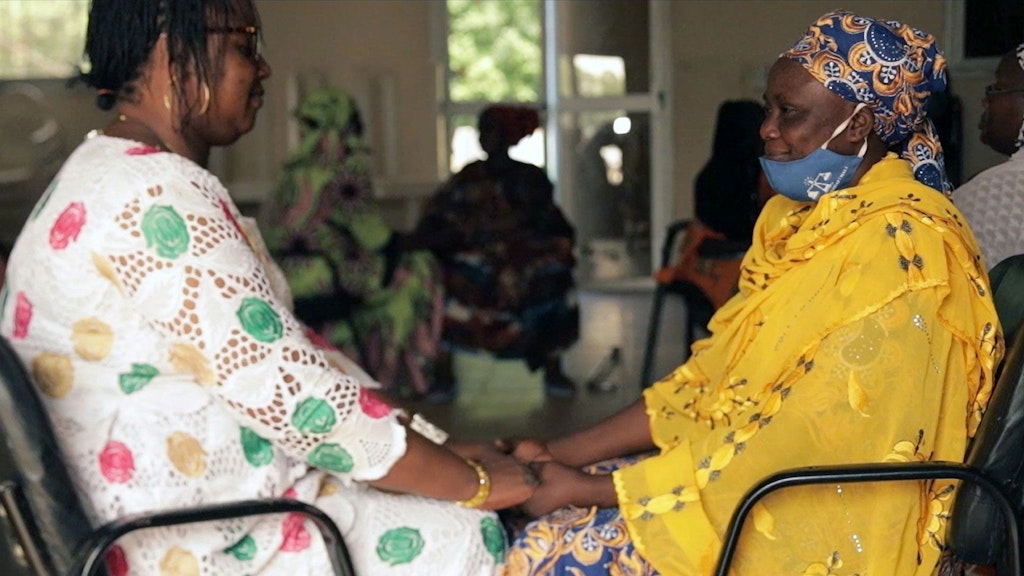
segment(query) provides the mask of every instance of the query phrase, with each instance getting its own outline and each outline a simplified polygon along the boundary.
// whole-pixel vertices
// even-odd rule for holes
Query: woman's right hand
[[[488,498],[480,508],[487,510],[497,510],[516,506],[530,499],[533,495],[539,483],[537,475],[530,467],[510,456],[496,454],[478,462],[484,467],[490,479],[491,489]]]
[[[510,455],[517,460],[525,464],[555,460],[549,449],[547,443],[541,440],[536,439],[502,438],[494,441],[494,445],[500,452]]]

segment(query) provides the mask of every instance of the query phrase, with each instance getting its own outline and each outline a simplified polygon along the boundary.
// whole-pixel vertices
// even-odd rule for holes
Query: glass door
[[[557,168],[556,188],[559,201],[576,227],[581,259],[579,278],[585,283],[598,283],[650,277],[662,232],[671,217],[671,163],[660,152],[670,148],[671,123],[666,103],[668,49],[668,5],[662,0],[592,0],[587,2],[557,1],[546,3],[545,23],[553,33],[547,34],[546,58],[548,117],[548,162]]]

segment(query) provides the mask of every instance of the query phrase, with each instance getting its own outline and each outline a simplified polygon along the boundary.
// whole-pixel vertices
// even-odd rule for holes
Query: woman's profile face
[[[271,68],[258,50],[258,20],[254,9],[245,2],[239,2],[239,8],[223,22],[210,22],[208,26],[215,31],[208,36],[209,53],[211,60],[209,84],[209,104],[205,114],[198,115],[207,96],[201,87],[196,87],[195,125],[204,131],[209,142],[214,145],[230,144],[254,128],[256,116],[263,103],[264,90],[263,81],[271,76]]]
[[[982,142],[994,150],[1003,154],[1010,155],[1016,150],[1015,144],[1024,118],[1024,92],[1011,91],[1024,89],[1024,69],[1018,64],[1016,54],[1012,53],[1002,58],[995,72],[995,81],[992,85],[993,93],[983,97],[983,111],[979,125],[981,131],[980,138]]]
[[[765,118],[759,131],[764,144],[764,156],[769,159],[784,162],[802,159],[829,140],[833,130],[853,111],[854,106],[833,93],[808,73],[799,63],[787,58],[779,58],[771,68],[765,93]],[[830,143],[829,148],[838,143],[837,139]],[[844,150],[836,150],[842,153],[851,153]]]

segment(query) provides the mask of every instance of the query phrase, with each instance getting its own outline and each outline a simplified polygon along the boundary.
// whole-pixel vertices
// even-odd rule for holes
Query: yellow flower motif
[[[206,469],[205,459],[207,454],[198,440],[185,432],[174,432],[166,438],[167,455],[170,461],[179,472],[188,477],[195,478],[202,476]]]
[[[180,371],[192,374],[197,382],[204,385],[213,385],[217,382],[216,377],[211,368],[208,359],[198,350],[194,347],[188,344],[179,343],[173,345],[170,352],[170,361],[175,368]]]
[[[117,276],[115,269],[108,259],[95,252],[92,252],[91,257],[94,265],[100,275],[112,283],[116,287],[119,289],[124,288]]]
[[[55,398],[63,398],[70,392],[73,383],[74,373],[70,359],[62,355],[48,352],[44,352],[33,359],[31,366],[32,377],[37,386],[45,395]]]
[[[755,528],[762,535],[771,540],[776,540],[774,518],[762,503],[757,503],[752,510],[752,514]]]
[[[98,361],[109,355],[113,342],[113,332],[109,325],[94,317],[89,317],[75,322],[72,326],[71,339],[74,343],[74,351],[82,358],[89,361]]]
[[[868,396],[864,391],[858,379],[856,371],[851,370],[849,374],[847,390],[848,394],[848,401],[851,407],[863,416],[870,417],[870,415],[867,411],[869,400]]]
[[[199,563],[195,556],[190,552],[179,547],[171,547],[164,555],[159,564],[160,576],[199,576]]]

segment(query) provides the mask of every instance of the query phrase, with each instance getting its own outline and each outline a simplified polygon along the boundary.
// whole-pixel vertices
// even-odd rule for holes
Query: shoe
[[[457,391],[454,383],[441,384],[437,383],[423,396],[424,401],[431,404],[450,404],[457,398]]]
[[[575,384],[567,377],[563,374],[559,373],[555,375],[547,375],[545,378],[545,392],[549,397],[556,398],[570,398],[574,396],[576,392]]]

